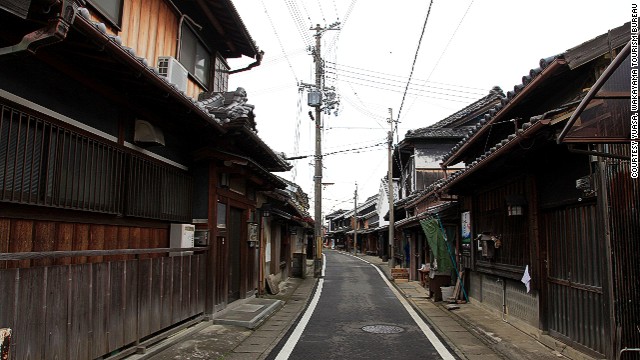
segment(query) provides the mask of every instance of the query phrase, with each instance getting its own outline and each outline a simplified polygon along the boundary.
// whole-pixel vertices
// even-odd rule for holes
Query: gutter
[[[65,39],[71,26],[74,22],[78,9],[78,5],[72,0],[63,0],[59,11],[54,18],[49,19],[47,25],[23,36],[22,40],[16,45],[0,48],[0,56],[10,54],[19,54],[26,51],[34,55],[39,48],[60,42]]]
[[[256,56],[256,61],[248,65],[247,67],[230,71],[228,72],[230,75],[246,71],[252,69],[252,68],[260,65],[263,57],[264,55],[264,51],[259,51]]]

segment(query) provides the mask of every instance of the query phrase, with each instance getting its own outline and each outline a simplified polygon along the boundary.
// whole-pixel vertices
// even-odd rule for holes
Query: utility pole
[[[354,193],[354,255],[357,255],[357,236],[358,224],[357,203],[358,192],[357,189],[357,182],[355,183],[356,187]]]
[[[388,264],[391,269],[395,266],[394,249],[394,189],[392,171],[393,173],[393,165],[392,161],[393,157],[393,131],[394,122],[391,108],[389,108],[389,116],[390,130],[388,133],[388,191],[389,213],[389,227],[388,231],[389,243],[389,257]]]
[[[321,116],[322,110],[322,101],[320,101],[315,108],[315,160],[314,183],[314,221],[315,219],[314,233],[316,250],[314,255],[314,277],[318,278],[322,276],[322,207],[322,167],[321,138],[322,120]],[[337,22],[324,29],[318,23],[315,28],[309,30],[315,30],[316,44],[314,53],[315,69],[315,87],[321,96],[323,89],[323,61],[321,55],[321,37],[325,30],[338,30],[339,23]]]

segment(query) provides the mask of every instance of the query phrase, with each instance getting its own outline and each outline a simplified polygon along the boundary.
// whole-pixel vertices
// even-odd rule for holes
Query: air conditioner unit
[[[195,225],[191,224],[171,224],[170,229],[170,248],[194,248]],[[169,256],[178,256],[191,255],[194,253],[190,251],[184,251],[182,252],[171,252]]]
[[[158,59],[158,70],[159,74],[166,77],[170,83],[175,84],[180,91],[186,92],[187,88],[188,72],[180,62],[174,58],[169,56],[159,56]]]

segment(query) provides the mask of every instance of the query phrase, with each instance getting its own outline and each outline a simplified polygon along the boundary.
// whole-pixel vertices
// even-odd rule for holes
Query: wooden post
[[[11,338],[12,331],[8,328],[4,328],[0,329],[0,359],[3,360],[8,360],[10,354],[9,354]]]

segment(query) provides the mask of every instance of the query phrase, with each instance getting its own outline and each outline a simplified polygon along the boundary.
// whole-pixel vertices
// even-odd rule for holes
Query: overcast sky
[[[299,83],[315,83],[315,65],[307,47],[315,45],[314,31],[308,30],[317,24],[325,27],[340,20],[340,30],[326,31],[322,37],[322,56],[325,61],[326,86],[334,86],[340,99],[339,113],[323,116],[323,183],[334,183],[324,188],[322,206],[325,215],[337,209],[352,209],[354,192],[357,181],[359,203],[376,194],[387,171],[387,150],[384,144],[389,128],[389,107],[399,122],[397,136],[401,141],[408,130],[431,125],[487,94],[493,86],[500,86],[505,93],[513,88],[530,69],[538,67],[539,60],[562,52],[630,21],[631,2],[617,0],[604,2],[549,0],[527,1],[471,0],[434,0],[429,12],[430,1],[406,0],[232,0],[256,44],[265,52],[263,63],[257,68],[230,76],[230,90],[243,86],[248,94],[248,102],[255,106],[258,134],[271,148],[288,156],[312,155],[305,159],[293,161],[294,171],[277,174],[298,183],[310,197],[313,215],[314,124],[308,116],[307,93],[299,91]],[[252,59],[230,60],[232,69],[247,65]],[[412,81],[406,96],[404,91],[413,67]],[[426,28],[420,41],[426,18]]]

